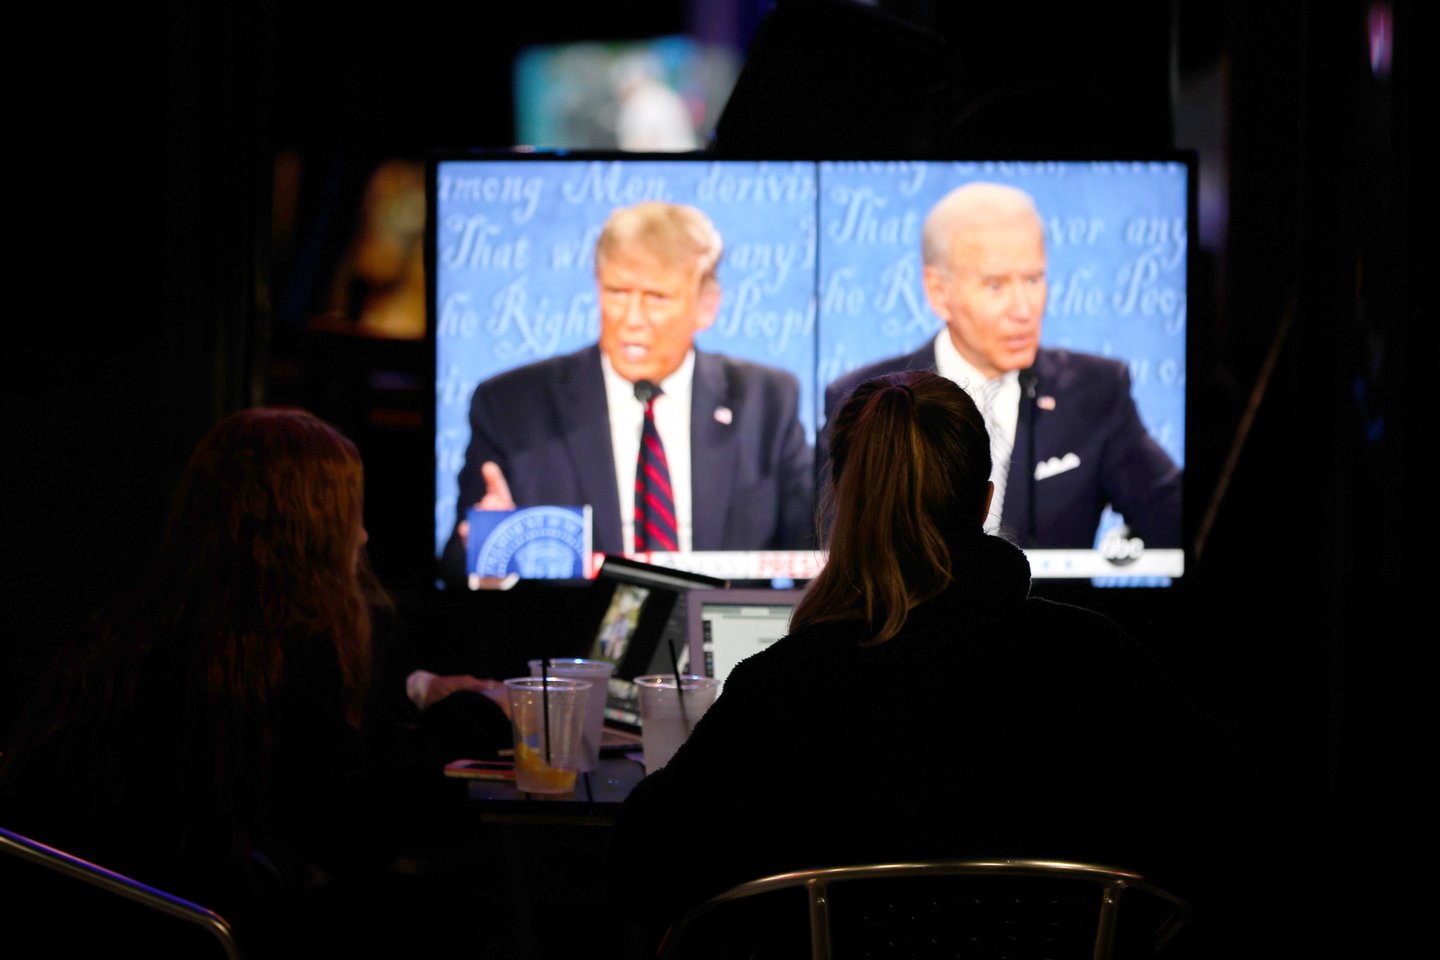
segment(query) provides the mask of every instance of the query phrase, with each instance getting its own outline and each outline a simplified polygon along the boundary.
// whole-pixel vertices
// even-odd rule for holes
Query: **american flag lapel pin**
[[[1056,408],[1056,401],[1054,397],[1050,395],[1042,395],[1036,398],[1036,404],[1039,409],[1047,411],[1054,411]]]
[[[727,426],[731,424],[733,420],[733,414],[730,408],[723,406],[719,406],[714,411],[714,418],[716,422]]]

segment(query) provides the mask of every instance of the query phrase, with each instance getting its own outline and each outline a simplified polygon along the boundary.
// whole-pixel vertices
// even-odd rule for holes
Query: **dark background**
[[[429,598],[430,442],[426,345],[313,335],[304,322],[369,173],[384,157],[421,158],[431,146],[507,146],[513,141],[509,81],[512,53],[529,43],[689,32],[751,51],[714,149],[734,156],[942,156],[1197,149],[1201,162],[1201,234],[1191,308],[1189,539],[1201,552],[1181,591],[1084,595],[1142,639],[1196,701],[1230,725],[1337,899],[1358,895],[1344,878],[1379,855],[1411,845],[1418,750],[1420,649],[1428,645],[1418,547],[1433,542],[1435,502],[1419,494],[1419,440],[1431,436],[1418,365],[1433,356],[1416,280],[1419,216],[1412,120],[1421,87],[1414,3],[1107,3],[1059,14],[1027,4],[889,3],[884,14],[794,0],[761,29],[761,3],[642,2],[575,9],[552,0],[462,6],[423,0],[363,13],[353,4],[185,3],[57,14],[30,7],[16,17],[8,85],[9,298],[0,364],[3,496],[0,640],[0,725],[6,724],[50,651],[131,574],[159,537],[172,488],[195,441],[222,414],[258,402],[306,402],[358,440],[367,463],[373,559],[441,665],[504,673],[533,636],[562,625],[574,598],[554,602],[539,625]],[[299,233],[278,243],[271,229],[277,155],[301,163]],[[1382,12],[1394,27],[1389,71],[1371,68],[1367,25]],[[1236,871],[1261,884],[1295,848],[1276,847]],[[1234,438],[1248,427],[1245,445],[1227,466]]]

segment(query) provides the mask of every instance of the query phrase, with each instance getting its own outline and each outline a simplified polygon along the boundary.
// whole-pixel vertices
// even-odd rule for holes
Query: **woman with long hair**
[[[1199,875],[1243,773],[1220,732],[1186,703],[1155,664],[1112,621],[1090,611],[1029,596],[1030,568],[1022,551],[982,530],[991,495],[989,442],[982,418],[966,392],[935,373],[915,372],[885,376],[859,386],[830,426],[829,557],[792,617],[791,634],[735,667],[719,698],[672,760],[635,789],[623,812],[615,848],[616,891],[639,921],[662,928],[704,898],[742,881],[801,868],[965,857],[1027,857],[1094,861],[1157,871],[1156,881],[1187,883]],[[667,858],[668,843],[704,837],[704,856],[687,847]]]
[[[400,808],[386,806],[412,786],[393,770],[380,769],[360,726],[372,668],[372,610],[389,604],[365,561],[362,464],[354,444],[315,416],[296,410],[252,408],[223,419],[202,439],[183,472],[161,547],[132,590],[117,599],[72,648],[63,653],[10,732],[0,773],[1,823],[203,903],[243,913],[257,895],[302,886],[319,874],[339,876],[376,865]],[[498,736],[509,736],[496,707]]]
[[[900,632],[912,608],[941,594],[953,581],[952,551],[982,530],[991,499],[991,457],[984,419],[966,393],[938,375],[896,375],[863,383],[838,415],[831,429],[829,508],[834,514],[828,543],[829,559],[794,613],[792,627],[825,622],[862,620],[874,631],[869,643],[884,643]]]

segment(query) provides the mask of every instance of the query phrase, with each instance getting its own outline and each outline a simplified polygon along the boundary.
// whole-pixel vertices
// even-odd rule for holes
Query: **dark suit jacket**
[[[797,416],[799,388],[795,377],[784,371],[696,350],[691,417],[693,547],[698,550],[798,549],[813,544],[813,456]],[[502,467],[517,506],[591,504],[596,551],[619,554],[624,547],[600,351],[594,346],[505,372],[479,384],[472,397],[470,416],[471,438],[459,479],[458,521],[485,493],[481,464],[492,460]],[[453,536],[445,557],[447,573],[464,551]]]
[[[1178,547],[1181,543],[1181,471],[1146,431],[1131,396],[1128,370],[1123,362],[1065,350],[1041,348],[1033,366],[1022,377],[1022,397],[1015,444],[1003,502],[1002,525],[1021,547],[1062,548],[1091,548],[1101,514],[1107,503],[1124,516],[1133,536],[1139,536],[1149,547]],[[827,424],[858,384],[881,374],[906,370],[935,370],[934,346],[928,343],[913,353],[880,361],[838,378],[825,389]],[[1047,476],[1036,480],[1036,464],[1048,464]]]

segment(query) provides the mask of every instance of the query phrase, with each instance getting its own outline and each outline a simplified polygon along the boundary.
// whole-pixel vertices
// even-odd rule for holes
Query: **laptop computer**
[[[788,634],[791,616],[804,590],[747,589],[739,590],[693,589],[686,593],[686,634],[691,672],[713,677],[720,681],[722,694],[724,681],[736,664]]]
[[[649,674],[692,671],[686,644],[686,593],[697,588],[712,591],[724,587],[727,581],[607,555],[592,586],[598,597],[592,643],[586,657],[614,663],[615,669],[606,694],[606,733],[604,744],[637,740],[640,728],[639,698],[633,678]]]

